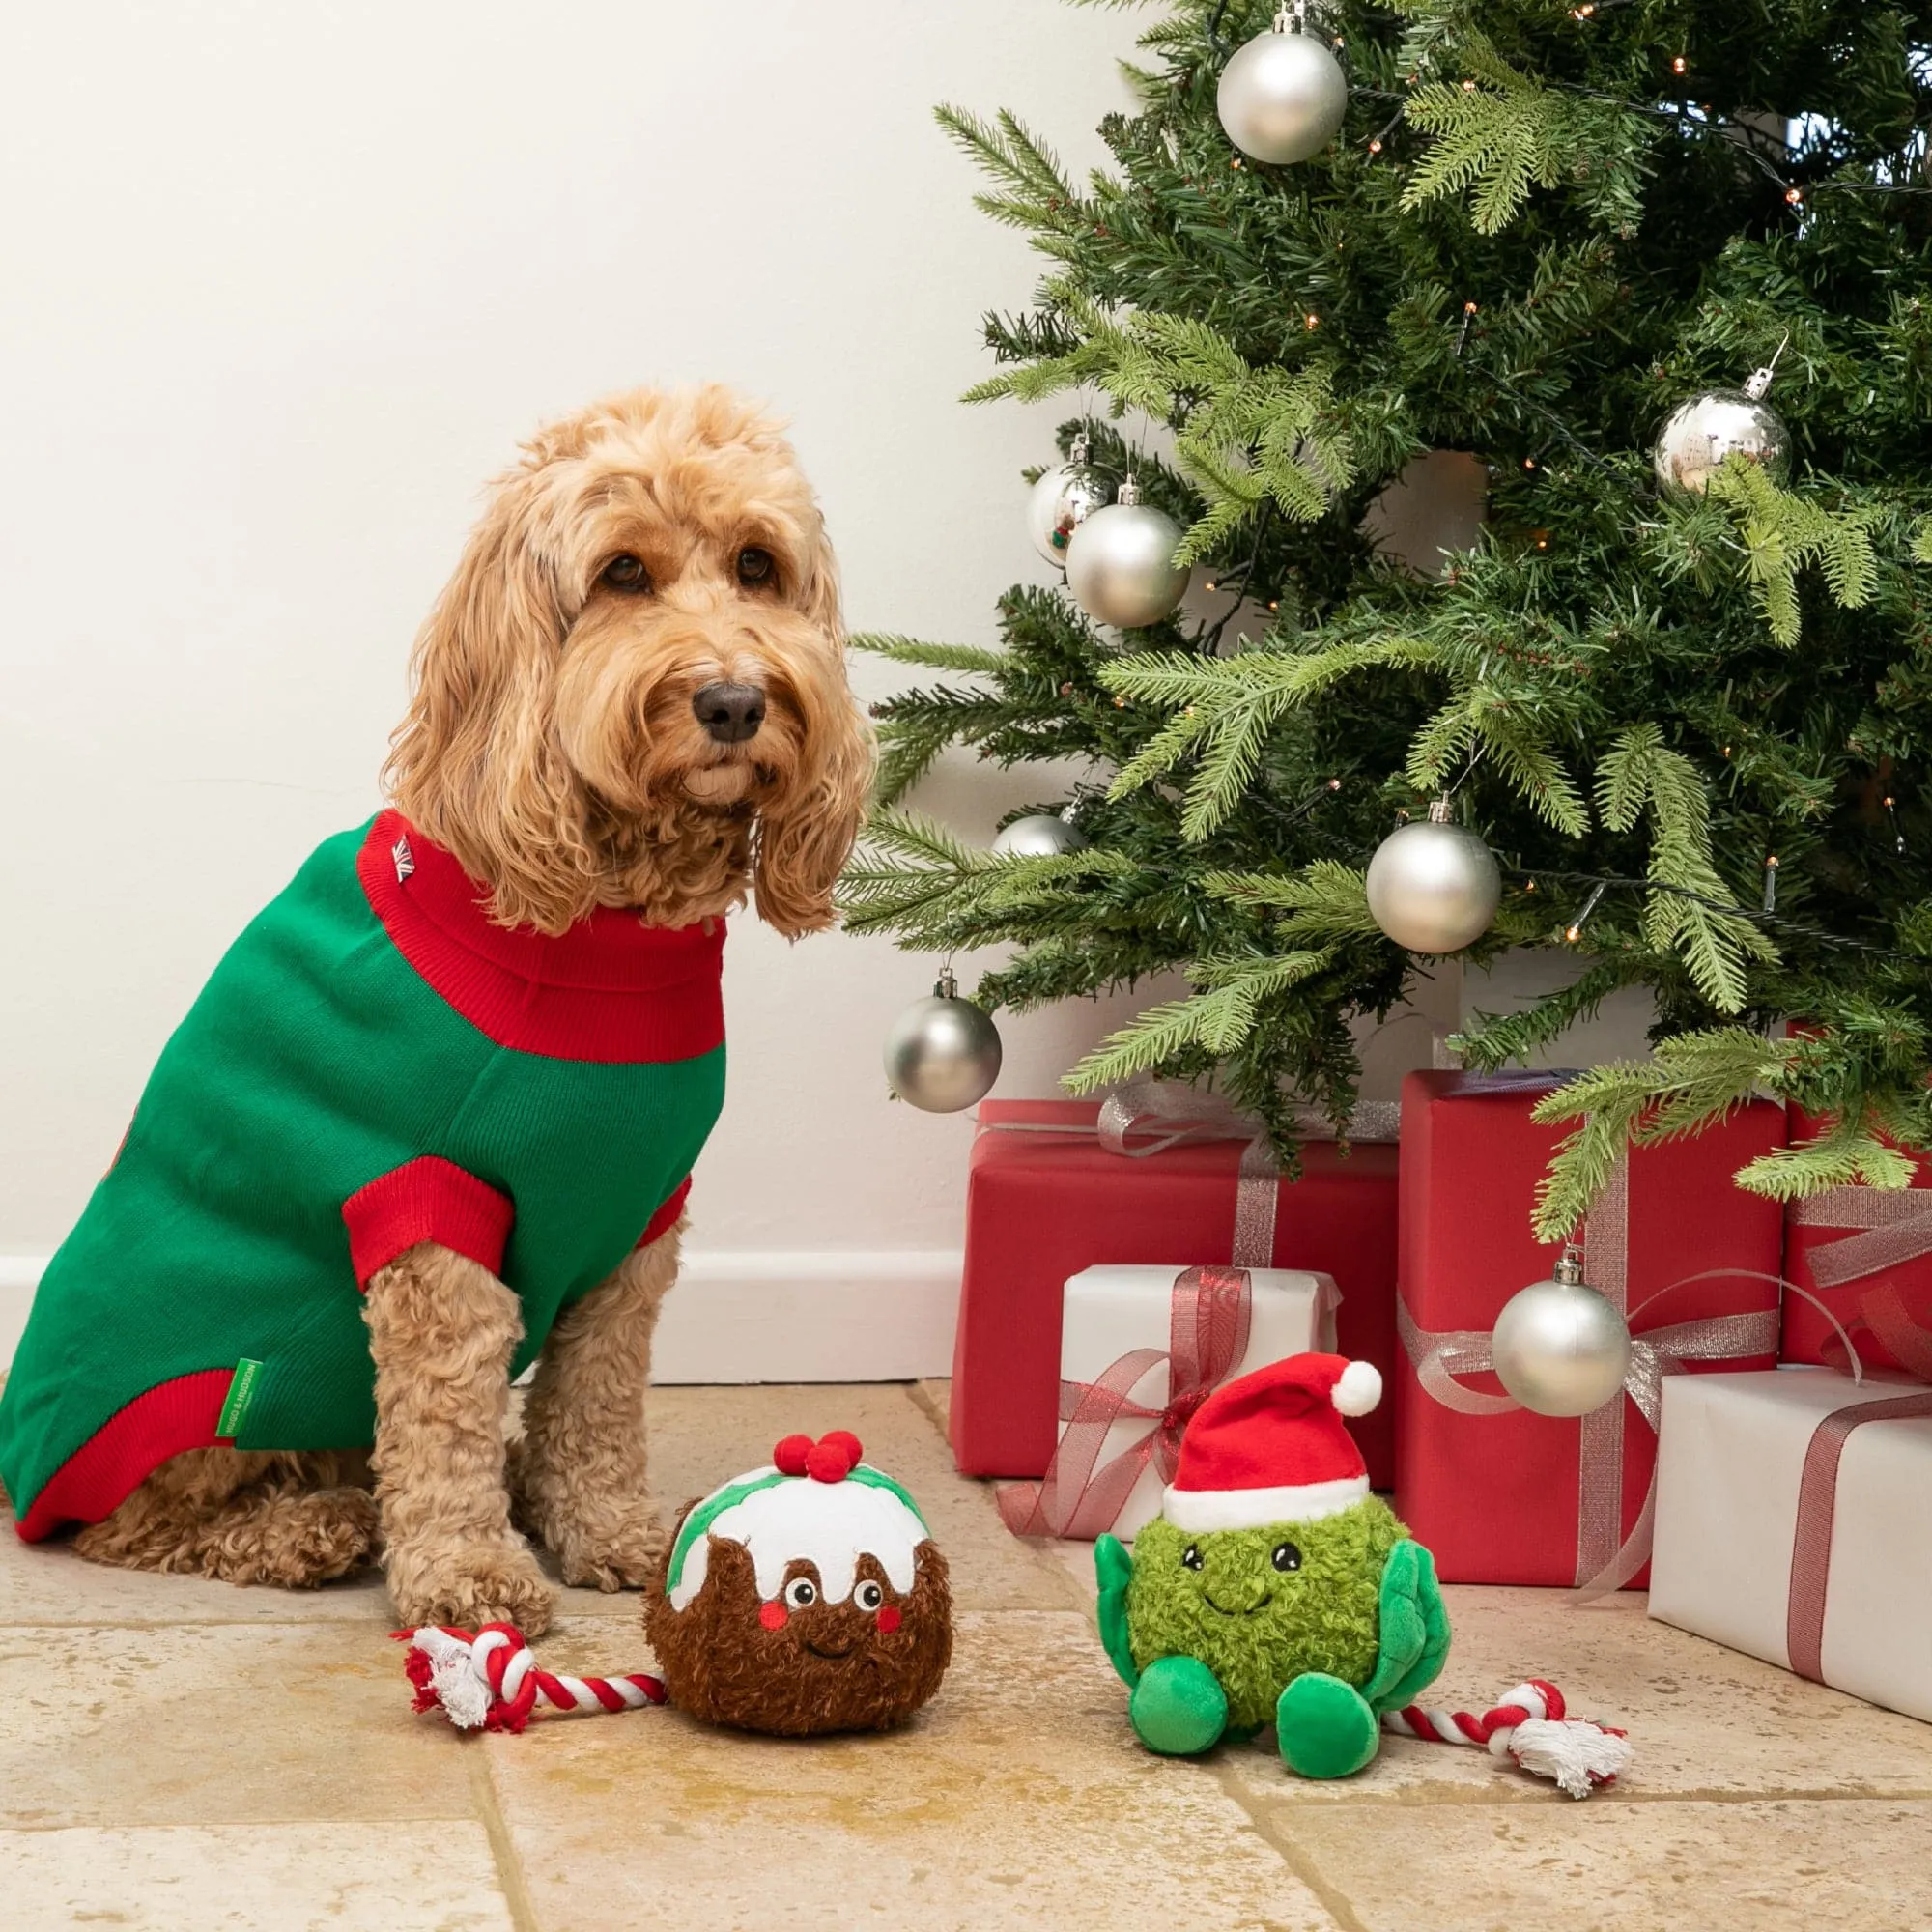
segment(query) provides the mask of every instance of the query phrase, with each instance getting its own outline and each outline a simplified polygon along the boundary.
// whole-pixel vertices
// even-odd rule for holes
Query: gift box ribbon
[[[1208,1266],[1179,1271],[1170,1293],[1168,1350],[1130,1350],[1089,1384],[1065,1378],[1060,1384],[1060,1419],[1065,1426],[1042,1482],[1003,1488],[997,1498],[1002,1519],[1016,1535],[1092,1540],[1112,1526],[1150,1463],[1158,1470],[1162,1484],[1172,1481],[1186,1422],[1245,1355],[1252,1321],[1252,1281],[1247,1268]],[[1096,1469],[1109,1431],[1120,1421],[1146,1421],[1151,1426],[1131,1444]],[[1134,1401],[1131,1393],[1146,1376],[1165,1363],[1169,1390],[1164,1406],[1153,1409]],[[1328,1333],[1338,1297],[1328,1277],[1318,1275],[1317,1333]]]
[[[1801,1479],[1787,1605],[1787,1649],[1790,1667],[1797,1675],[1823,1683],[1822,1655],[1838,1472],[1845,1444],[1853,1433],[1869,1422],[1932,1417],[1932,1390],[1898,1398],[1851,1404],[1823,1418],[1815,1428],[1807,1449]]]
[[[1624,1586],[1649,1559],[1655,1521],[1655,1473],[1631,1534],[1620,1541],[1626,1406],[1615,1399],[1580,1418],[1577,1588],[1579,1601],[1593,1600]],[[1704,1318],[1634,1333],[1624,1390],[1654,1433],[1660,1420],[1662,1379],[1691,1360],[1719,1361],[1776,1352],[1779,1321],[1775,1308],[1739,1315]],[[1443,1406],[1469,1415],[1496,1415],[1522,1407],[1513,1397],[1465,1389],[1455,1376],[1493,1370],[1492,1338],[1487,1330],[1433,1331],[1422,1329],[1398,1298],[1398,1333],[1425,1392]],[[1628,1307],[1628,1156],[1619,1161],[1583,1223],[1583,1241],[1591,1284],[1633,1323],[1662,1297],[1694,1282],[1722,1276],[1776,1281],[1747,1270],[1717,1269],[1673,1283],[1633,1310]]]
[[[1264,1125],[1218,1095],[1179,1083],[1145,1078],[1126,1083],[1108,1094],[1093,1129],[1059,1122],[991,1122],[980,1123],[980,1131],[1047,1133],[1095,1139],[1108,1151],[1128,1158],[1146,1158],[1187,1141],[1234,1140],[1245,1143],[1238,1166],[1232,1262],[1236,1268],[1267,1268],[1273,1260],[1280,1171]],[[1350,1141],[1393,1143],[1399,1139],[1400,1103],[1363,1101],[1350,1112],[1343,1137]],[[1294,1130],[1304,1138],[1329,1138],[1336,1132],[1333,1122],[1311,1107],[1297,1106],[1293,1111]]]
[[[1806,1257],[1814,1282],[1825,1291],[1870,1278],[1932,1253],[1932,1193],[1922,1189],[1894,1190],[1844,1185],[1791,1202],[1788,1211],[1791,1224],[1856,1231],[1812,1249]],[[1932,1381],[1932,1331],[1907,1304],[1898,1283],[1886,1279],[1858,1295],[1853,1326],[1863,1325],[1899,1365],[1920,1380]]]

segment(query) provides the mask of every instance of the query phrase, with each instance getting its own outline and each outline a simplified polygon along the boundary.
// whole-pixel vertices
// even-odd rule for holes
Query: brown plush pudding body
[[[903,1721],[930,1698],[949,1665],[952,1647],[951,1600],[946,1558],[929,1539],[917,1546],[913,1588],[895,1592],[881,1561],[870,1553],[859,1556],[852,1592],[843,1602],[827,1602],[815,1563],[803,1557],[786,1564],[782,1591],[772,1601],[761,1600],[752,1556],[742,1544],[713,1536],[703,1586],[682,1611],[672,1607],[668,1593],[668,1551],[646,1587],[645,1629],[673,1705],[707,1722],[782,1736],[888,1729]]]

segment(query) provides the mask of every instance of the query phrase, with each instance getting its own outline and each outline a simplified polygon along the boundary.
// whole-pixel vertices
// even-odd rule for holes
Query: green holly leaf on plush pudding
[[[1301,1776],[1336,1777],[1360,1770],[1377,1755],[1382,1713],[1406,1706],[1439,1672],[1448,1653],[1449,1628],[1430,1555],[1369,1488],[1366,1470],[1342,1417],[1369,1412],[1380,1398],[1380,1377],[1371,1364],[1307,1353],[1272,1364],[1214,1392],[1190,1420],[1161,1515],[1140,1530],[1131,1556],[1115,1537],[1102,1535],[1095,1546],[1103,1642],[1131,1693],[1130,1718],[1143,1744],[1165,1754],[1195,1754],[1274,1723],[1283,1760]]]

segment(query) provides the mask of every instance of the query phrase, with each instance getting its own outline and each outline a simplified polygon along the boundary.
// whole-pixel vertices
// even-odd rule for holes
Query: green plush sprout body
[[[1274,1723],[1283,1759],[1300,1775],[1329,1778],[1360,1771],[1378,1752],[1381,1715],[1410,1703],[1440,1672],[1450,1643],[1447,1620],[1432,1559],[1368,1485],[1329,1399],[1344,1371],[1364,1368],[1328,1355],[1294,1357],[1218,1391],[1191,1424],[1164,1514],[1141,1529],[1131,1556],[1112,1535],[1096,1542],[1101,1636],[1130,1692],[1130,1718],[1150,1749],[1192,1755]],[[1191,1474],[1216,1481],[1214,1447],[1189,1459],[1198,1429],[1210,1445],[1249,1441],[1259,1413],[1264,1436],[1286,1435],[1291,1476],[1306,1473],[1310,1428],[1322,1436],[1313,1481],[1222,1489],[1186,1485]],[[1332,1476],[1336,1439],[1345,1445],[1340,1477]],[[1349,1394],[1360,1401],[1366,1378],[1358,1376]],[[1254,1521],[1280,1505],[1281,1520]],[[1234,1461],[1251,1476],[1251,1454]]]

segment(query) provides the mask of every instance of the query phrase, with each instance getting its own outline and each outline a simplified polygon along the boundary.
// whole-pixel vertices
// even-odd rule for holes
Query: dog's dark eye
[[[1296,1545],[1289,1540],[1275,1546],[1271,1552],[1271,1562],[1276,1571],[1286,1573],[1296,1571],[1301,1567],[1301,1553]]]
[[[636,556],[626,554],[617,556],[606,565],[602,573],[602,581],[613,588],[625,590],[646,590],[650,587],[648,575],[642,561]]]
[[[747,547],[739,553],[737,560],[737,574],[740,582],[747,584],[763,584],[770,581],[774,572],[774,559],[768,551],[759,547]]]
[[[1205,1567],[1203,1559],[1196,1546],[1190,1544],[1183,1551],[1180,1559],[1183,1566],[1194,1571],[1200,1571]]]

